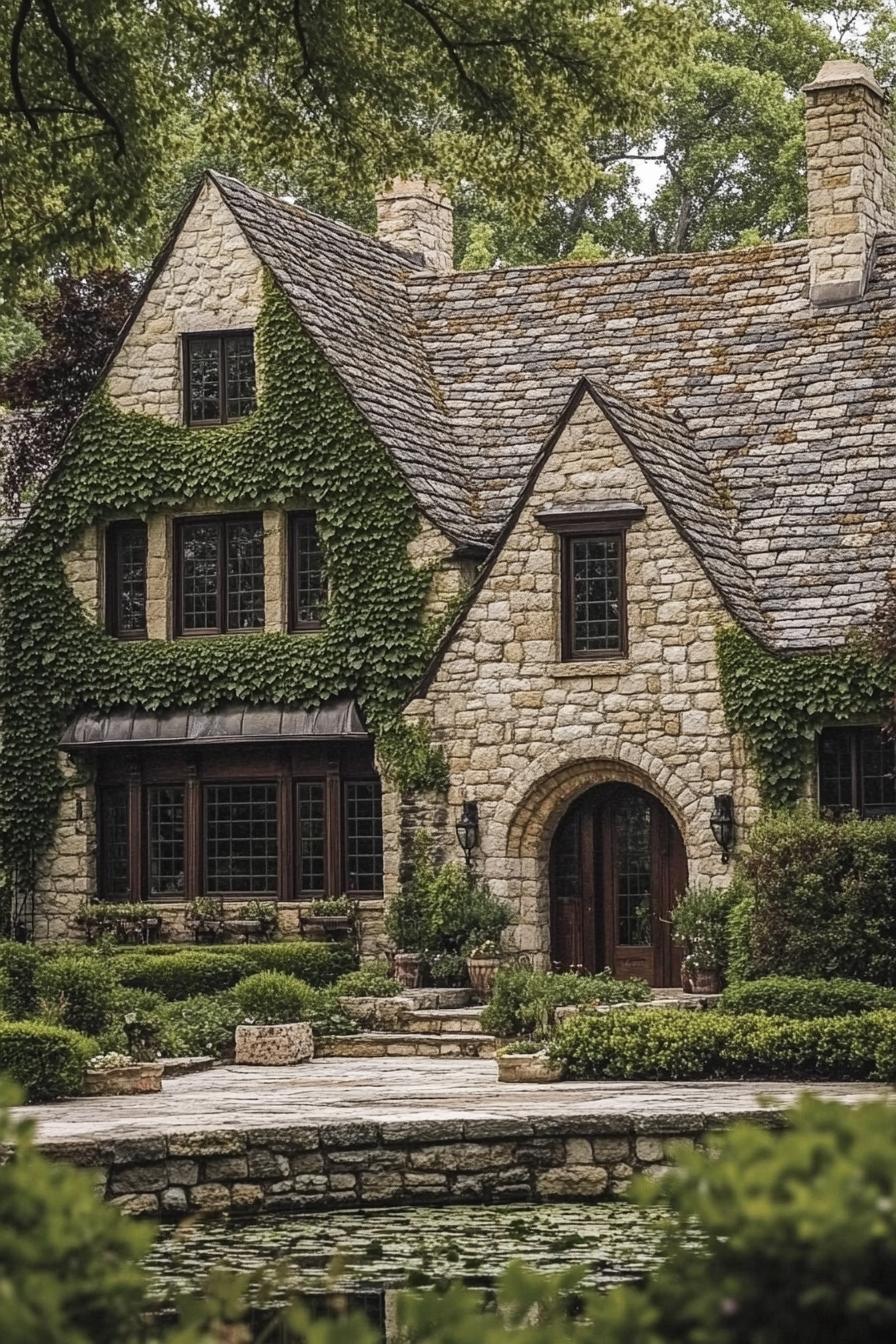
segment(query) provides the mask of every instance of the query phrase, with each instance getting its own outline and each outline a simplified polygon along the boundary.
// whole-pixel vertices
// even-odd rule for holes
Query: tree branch
[[[10,54],[10,79],[16,105],[29,124],[32,130],[39,133],[39,124],[25,96],[21,80],[21,45],[25,27],[31,11],[33,0],[21,0],[12,31]]]
[[[462,83],[470,89],[484,106],[492,105],[497,101],[483,85],[470,74],[459,54],[459,44],[450,37],[427,5],[420,0],[402,0],[403,4],[419,15],[429,27],[438,39]]]
[[[78,68],[78,52],[73,37],[63,21],[54,9],[52,0],[39,0],[46,22],[63,47],[69,76],[75,87],[95,110],[96,115],[107,125],[112,132],[117,146],[116,156],[120,158],[126,151],[126,143],[123,130],[119,122]]]

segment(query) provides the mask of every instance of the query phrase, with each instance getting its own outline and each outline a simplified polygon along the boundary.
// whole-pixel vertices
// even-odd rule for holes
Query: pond
[[[388,1332],[389,1300],[395,1289],[456,1279],[487,1289],[508,1263],[516,1260],[547,1273],[573,1265],[583,1266],[586,1286],[605,1287],[640,1277],[659,1260],[666,1218],[660,1211],[640,1209],[622,1202],[602,1201],[591,1204],[565,1204],[407,1208],[283,1215],[271,1214],[240,1220],[228,1218],[163,1227],[147,1262],[160,1306],[197,1287],[210,1271],[223,1268],[244,1273],[259,1273],[274,1286],[273,1302],[300,1295],[322,1310],[348,1299]]]

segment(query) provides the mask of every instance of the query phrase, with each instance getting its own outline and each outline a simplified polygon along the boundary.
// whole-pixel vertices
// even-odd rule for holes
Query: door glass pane
[[[262,522],[260,518],[227,523],[227,629],[233,631],[264,628],[264,550]]]
[[[325,830],[324,787],[322,783],[297,784],[297,810],[298,828],[297,841],[299,888],[302,893],[322,893],[325,888]]]
[[[149,886],[151,896],[182,894],[184,887],[184,791],[181,786],[153,788],[149,790],[148,804]]]
[[[613,821],[617,896],[618,942],[623,945],[651,945],[651,810],[649,802],[633,796],[624,799],[616,807]]]
[[[206,893],[212,895],[276,896],[277,892],[278,837],[277,830],[277,785],[273,783],[208,785],[205,790],[205,811]]]
[[[218,337],[200,338],[194,337],[189,339],[189,377],[190,423],[219,422],[221,418],[220,365],[219,360],[220,346]]]
[[[564,820],[557,832],[554,854],[554,898],[561,901],[571,900],[579,901],[581,897],[580,860],[580,828],[578,816],[573,816]]]
[[[184,631],[199,630],[216,630],[219,626],[218,602],[219,525],[215,523],[190,523],[181,528],[182,598],[181,626]]]
[[[120,900],[129,898],[129,808],[128,791],[125,786],[103,789],[101,796],[100,822],[102,894],[105,899]]]
[[[227,420],[242,418],[256,409],[255,371],[253,344],[253,339],[250,334],[224,338],[224,349],[227,405]]]
[[[572,646],[575,653],[611,651],[621,648],[620,597],[621,571],[621,542],[618,536],[575,539],[571,543],[572,617]]]

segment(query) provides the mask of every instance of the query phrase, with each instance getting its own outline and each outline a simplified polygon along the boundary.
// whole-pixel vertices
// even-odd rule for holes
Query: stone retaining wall
[[[597,1198],[621,1192],[636,1171],[659,1172],[667,1165],[676,1144],[701,1145],[708,1130],[724,1127],[730,1117],[672,1114],[658,1117],[602,1116],[539,1118],[536,1124],[512,1118],[344,1124],[190,1132],[89,1141],[62,1141],[40,1145],[45,1155],[93,1170],[103,1196],[130,1214],[177,1217],[189,1213],[274,1211],[398,1205],[524,1202]],[[758,1109],[750,1118],[769,1126],[783,1123],[777,1113]]]

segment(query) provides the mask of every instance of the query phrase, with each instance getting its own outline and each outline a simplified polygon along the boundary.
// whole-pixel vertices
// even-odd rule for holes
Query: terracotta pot
[[[466,963],[471,986],[474,992],[480,999],[487,1000],[491,997],[497,972],[501,964],[501,958],[468,958]]]
[[[393,970],[395,978],[402,987],[408,989],[419,988],[422,980],[423,958],[421,954],[406,952],[398,952],[394,954],[393,965]]]
[[[162,1063],[137,1063],[110,1069],[90,1069],[86,1070],[84,1091],[86,1096],[106,1096],[129,1095],[161,1092],[163,1068]]]
[[[698,994],[717,994],[721,992],[721,976],[719,970],[696,970],[692,972],[691,981],[691,992]]]
[[[548,1083],[561,1081],[563,1074],[563,1065],[554,1062],[543,1052],[535,1054],[506,1054],[497,1056],[498,1082],[535,1083]]]
[[[256,1066],[291,1065],[311,1059],[313,1055],[313,1037],[311,1025],[305,1023],[290,1023],[286,1024],[246,1024],[238,1026],[235,1033],[235,1063]]]

